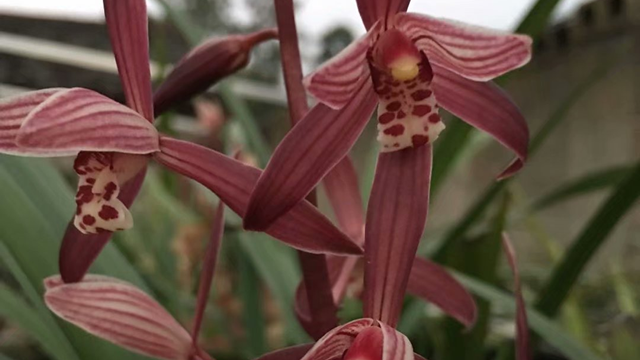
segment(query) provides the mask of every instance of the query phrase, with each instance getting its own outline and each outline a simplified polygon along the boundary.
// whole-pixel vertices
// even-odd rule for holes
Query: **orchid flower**
[[[509,34],[419,14],[405,13],[410,0],[358,0],[359,10],[368,32],[305,79],[306,88],[320,102],[287,135],[279,145],[252,195],[248,212],[244,220],[245,229],[262,230],[307,195],[318,183],[350,150],[377,106],[378,137],[381,153],[380,164],[396,164],[406,158],[408,167],[417,167],[416,161],[425,157],[444,127],[439,111],[443,108],[479,129],[488,133],[519,156],[498,178],[508,177],[520,169],[527,156],[528,128],[517,106],[490,80],[527,63],[531,55],[531,39],[526,36]],[[413,179],[399,179],[408,193],[420,194],[423,190],[416,187],[425,185],[428,171],[415,172]],[[392,170],[379,167],[379,172]]]
[[[142,184],[147,164],[152,157],[157,159],[161,154],[183,154],[181,142],[161,136],[153,126],[153,107],[149,66],[146,5],[144,0],[119,1],[104,0],[107,23],[119,72],[128,106],[122,105],[96,92],[83,88],[63,89],[47,89],[28,93],[0,101],[0,152],[24,156],[40,156],[44,157],[77,155],[73,167],[79,177],[76,199],[77,207],[75,216],[65,235],[60,253],[60,273],[65,281],[79,281],[114,231],[130,228],[134,223],[128,209]],[[289,216],[271,227],[267,232],[291,246],[313,252],[361,253],[360,247],[354,243],[311,205],[303,202]],[[187,156],[189,163],[200,169],[215,166],[206,180],[214,192],[233,210],[241,215],[245,213],[250,193],[260,173],[257,169],[249,170],[247,166],[213,151],[207,159],[197,159]],[[198,49],[181,65],[191,68]],[[178,68],[174,72],[190,73],[189,69]],[[238,41],[254,41],[255,37],[249,36]],[[159,161],[172,168],[172,161]],[[212,48],[206,43],[203,52]],[[247,172],[256,175],[247,177]]]

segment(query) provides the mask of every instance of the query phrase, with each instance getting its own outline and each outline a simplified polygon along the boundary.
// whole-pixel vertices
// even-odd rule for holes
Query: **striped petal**
[[[521,284],[519,272],[517,266],[517,260],[514,248],[507,234],[503,232],[503,248],[508,260],[509,265],[513,273],[514,279],[514,288],[516,299],[516,360],[528,360],[532,359],[532,353],[530,345],[529,333],[526,307],[526,303],[522,294]]]
[[[368,29],[373,26],[374,23],[380,19],[384,19],[387,20],[397,13],[406,11],[411,0],[357,0],[358,8],[365,27]]]
[[[442,267],[428,260],[416,257],[413,263],[407,289],[410,293],[416,295],[440,308],[443,312],[459,321],[469,329],[475,324],[477,314],[477,310],[475,300],[467,290],[452,276]]]
[[[426,15],[409,13],[403,13],[396,16],[396,25],[411,38],[421,50],[425,52],[431,63],[445,68],[466,78],[477,81],[487,81],[524,65],[530,60],[532,51],[532,40],[528,36],[512,34],[448,20],[438,19]]]
[[[81,281],[93,262],[110,239],[113,234],[112,232],[104,232],[96,234],[90,234],[86,235],[80,232],[74,225],[72,220],[68,226],[63,238],[59,254],[59,269],[61,277],[66,283],[72,283]],[[134,178],[122,186],[119,198],[129,209],[141,187],[145,177],[146,168],[137,174]]]
[[[356,170],[352,161],[349,157],[345,157],[323,178],[322,183],[339,225],[343,231],[353,239],[362,242],[364,241],[364,223],[363,202],[360,192]]]
[[[456,74],[441,67],[434,67],[435,76],[434,81],[434,89],[439,104],[448,111],[475,127],[486,132],[503,145],[515,153],[518,157],[497,178],[502,179],[510,176],[517,172],[523,165],[527,157],[529,138],[529,130],[523,115],[508,95],[496,85],[490,82],[485,83],[468,80]]]
[[[367,65],[367,52],[378,34],[380,26],[376,26],[359,39],[353,42],[338,54],[304,79],[304,84],[308,92],[314,96],[318,101],[334,109],[339,109],[347,105],[362,82],[366,80],[369,76],[369,69]]]
[[[343,354],[351,345],[359,333],[367,328],[374,326],[377,322],[372,319],[358,319],[344,325],[336,328],[329,332],[319,340],[316,343],[313,347],[301,360],[332,360],[336,358],[340,358]]]
[[[151,82],[149,60],[148,20],[145,0],[104,0],[104,6],[106,22],[120,77],[128,106],[150,122],[154,119],[152,104]]]
[[[148,154],[158,150],[158,134],[153,126],[134,111],[100,94],[90,90],[78,88],[58,92],[50,97],[30,113],[21,128],[16,140],[18,146],[31,150],[56,154],[66,154],[79,151],[116,152],[135,154]]]
[[[302,200],[339,161],[344,158],[355,142],[370,118],[376,104],[376,95],[372,92],[371,82],[363,82],[349,104],[338,111],[319,104],[309,111],[305,117],[293,127],[277,148],[253,191],[244,221],[245,228],[252,230],[263,230]]]
[[[195,95],[206,90],[224,77],[233,74],[246,66],[249,60],[250,52],[254,46],[264,41],[277,37],[277,31],[272,28],[245,35],[235,35],[221,38],[217,37],[206,41],[195,48],[182,58],[156,91],[153,97],[154,106],[156,114],[160,114],[182,101],[188,100]]]
[[[155,154],[155,159],[165,166],[202,184],[218,195],[227,206],[242,217],[246,214],[250,195],[261,173],[259,169],[245,165],[240,162],[225,156],[207,148],[183,141],[161,137],[161,152]],[[305,201],[295,205],[291,211],[268,227],[265,232],[295,248],[313,253],[361,254],[362,249],[336,227],[312,205]]]
[[[390,153],[380,153],[368,207],[365,234],[365,272],[364,315],[394,326],[398,320],[416,251],[425,226],[428,208],[432,155],[431,144],[416,148]]]
[[[88,276],[87,281],[71,284],[61,284],[58,276],[45,280],[49,286],[45,294],[45,303],[55,314],[92,334],[132,351],[157,358],[175,360],[187,358],[190,350],[191,338],[185,329],[158,303],[136,287],[116,279]]]
[[[300,360],[313,346],[313,344],[302,344],[304,345],[299,345],[277,350],[266,354],[256,359],[257,360]]]
[[[65,90],[62,88],[51,88],[27,93],[0,100],[0,153],[4,153],[16,155],[35,156],[39,155],[43,156],[52,155],[47,151],[42,153],[28,149],[24,149],[19,147],[16,142],[16,138],[22,125],[31,111],[55,93]],[[73,155],[75,152],[69,152],[64,155]]]
[[[407,337],[390,326],[382,322],[379,322],[382,332],[383,338],[383,349],[382,360],[414,360],[414,355],[412,345]]]

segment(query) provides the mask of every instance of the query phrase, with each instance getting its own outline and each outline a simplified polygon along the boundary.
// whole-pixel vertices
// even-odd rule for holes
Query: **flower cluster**
[[[126,100],[126,106],[88,89],[44,89],[0,101],[0,152],[24,156],[76,156],[73,168],[78,177],[75,214],[65,234],[60,252],[60,275],[45,280],[47,306],[60,317],[92,333],[131,350],[161,359],[211,359],[198,345],[198,335],[223,231],[225,206],[241,216],[246,230],[263,231],[305,253],[327,255],[308,259],[318,265],[305,268],[305,279],[296,292],[296,314],[303,326],[318,342],[266,355],[270,359],[301,358],[305,360],[343,359],[406,360],[415,358],[410,340],[395,329],[406,291],[431,302],[469,328],[476,320],[476,303],[464,287],[441,266],[415,256],[427,218],[432,161],[432,145],[445,128],[440,110],[448,111],[490,135],[518,156],[499,177],[511,176],[521,168],[527,156],[528,128],[517,106],[491,80],[530,61],[531,41],[527,36],[509,34],[407,12],[409,0],[356,0],[367,33],[302,81],[292,0],[276,1],[280,36],[275,29],[208,40],[185,56],[153,94],[150,80],[147,14],[144,0],[104,0],[106,22]],[[209,247],[205,256],[193,330],[189,333],[164,308],[140,290],[119,280],[85,273],[115,231],[130,229],[135,224],[129,209],[141,187],[148,163],[152,160],[207,187],[220,198]],[[153,125],[154,117],[247,65],[251,49],[262,42],[279,36],[293,127],[281,142],[264,171],[202,146],[160,134]],[[365,216],[355,171],[348,153],[377,107],[379,155],[371,196]],[[355,266],[364,258],[364,318],[339,326],[334,311],[342,301]],[[322,182],[337,217],[338,227],[316,209],[311,193]],[[526,314],[519,296],[518,337],[526,338]],[[319,101],[308,111],[303,87]],[[505,246],[516,275],[514,254],[505,236]],[[518,351],[520,359],[527,358],[526,339]],[[321,280],[316,288],[308,286],[317,277]],[[329,302],[312,301],[328,294]],[[321,312],[333,312],[323,323]]]

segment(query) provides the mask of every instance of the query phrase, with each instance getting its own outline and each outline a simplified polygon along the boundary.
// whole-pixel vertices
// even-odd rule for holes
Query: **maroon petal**
[[[514,279],[514,284],[516,299],[517,310],[516,319],[516,360],[528,360],[532,359],[530,344],[526,306],[522,293],[521,284],[519,273],[517,266],[517,260],[514,248],[507,234],[503,232],[503,248],[507,257],[509,265],[513,273]]]
[[[29,114],[33,110],[52,95],[66,89],[60,88],[51,88],[22,94],[12,97],[0,100],[0,153],[5,153],[17,155],[40,155],[47,156],[49,152],[40,153],[36,151],[32,151],[18,147],[16,140],[20,128]],[[71,155],[75,152],[70,152],[66,155]]]
[[[514,152],[519,157],[510,166],[499,175],[499,179],[505,178],[512,175],[520,169],[527,157],[529,138],[529,130],[522,114],[518,108],[506,93],[492,82],[477,82],[468,80],[441,67],[434,65],[434,71],[436,75],[434,79],[434,87],[438,103],[444,108],[468,123],[488,133],[503,145]]]
[[[371,28],[379,19],[383,19],[387,20],[397,13],[406,11],[411,0],[357,0],[357,3],[360,14],[364,24],[367,29]]]
[[[266,354],[254,360],[299,360],[312,348],[314,344],[302,344],[304,345],[299,345],[277,350]]]
[[[256,230],[263,230],[307,196],[320,181],[349,151],[369,120],[377,102],[377,98],[372,89],[371,82],[363,82],[350,102],[340,110],[333,110],[322,104],[317,105],[299,122],[291,130],[276,149],[267,167],[260,178],[251,196],[244,223],[245,229]]]
[[[155,154],[156,160],[162,164],[175,171],[199,182],[218,195],[227,206],[241,216],[245,215],[250,195],[260,175],[261,171],[199,145],[164,137],[160,139],[161,147],[161,152]],[[299,203],[287,214],[268,227],[266,232],[276,238],[297,249],[313,253],[361,254],[361,248],[348,237],[334,226],[330,221],[308,202],[304,201]]]
[[[383,337],[383,349],[382,360],[414,360],[414,355],[412,346],[408,338],[393,327],[381,322],[379,322]]]
[[[425,226],[428,207],[432,157],[431,145],[425,145],[417,148],[388,153],[380,153],[367,213],[365,236],[365,276],[364,315],[394,326],[398,320],[416,251]]]
[[[197,351],[197,343],[199,334],[211,287],[219,250],[224,229],[224,203],[220,202],[215,212],[210,239],[205,255],[200,276],[200,284],[199,284],[193,329],[191,335],[193,342],[193,350]]]
[[[153,99],[156,114],[160,114],[182,101],[189,99],[193,96],[204,91],[226,76],[233,74],[247,65],[251,49],[259,43],[277,37],[277,31],[272,28],[245,35],[236,35],[208,40],[195,48],[181,59],[154,94]]]
[[[407,34],[428,57],[431,63],[445,68],[466,78],[477,81],[487,81],[524,65],[531,59],[532,49],[532,39],[528,36],[507,33],[462,23],[435,18],[420,14],[405,13],[398,15],[395,19],[398,27]]]
[[[363,36],[355,41],[304,79],[304,84],[308,92],[314,96],[317,100],[334,109],[339,109],[345,106],[350,101],[361,82],[370,76],[369,68],[367,62],[367,53],[375,39],[379,34],[380,25],[376,25]]]
[[[375,325],[376,321],[369,319],[358,319],[344,325],[336,328],[326,334],[326,335],[316,342],[312,349],[303,357],[303,360],[332,360],[341,357],[346,350],[351,346],[357,335],[365,329]]]
[[[101,276],[96,277],[88,276],[87,281],[71,284],[63,284],[51,287],[51,283],[61,283],[57,277],[45,280],[49,285],[44,297],[47,305],[55,314],[92,334],[132,351],[157,358],[173,360],[188,357],[191,340],[186,330],[160,305],[146,294],[132,285],[119,280]]]
[[[48,151],[52,154],[67,154],[71,152],[87,151],[104,152],[116,152],[134,154],[147,154],[158,150],[158,134],[155,128],[134,111],[100,94],[90,90],[79,88],[56,92],[31,112],[30,112],[19,131],[16,141],[19,147],[41,151]]]
[[[359,241],[364,241],[364,225],[363,202],[360,193],[357,174],[353,164],[349,157],[344,157],[321,181],[339,224],[342,230],[353,239]]]
[[[459,321],[469,329],[475,324],[477,314],[477,310],[475,300],[465,288],[452,276],[442,267],[428,260],[416,257],[414,261],[408,284],[408,291],[437,306],[445,313]]]
[[[104,0],[104,6],[106,21],[120,77],[128,106],[136,111],[152,123],[154,119],[151,96],[151,82],[149,60],[148,20],[145,0]]]
[[[60,274],[65,283],[79,282],[84,276],[105,245],[107,244],[113,233],[109,232],[87,235],[81,233],[74,225],[72,220],[67,227],[66,231],[63,238],[59,254],[59,268]],[[131,206],[141,187],[145,177],[146,172],[146,168],[139,172],[133,179],[124,184],[119,195],[119,199],[128,207]]]

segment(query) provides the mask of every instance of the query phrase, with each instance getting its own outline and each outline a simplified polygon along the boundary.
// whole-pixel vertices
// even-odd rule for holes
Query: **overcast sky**
[[[421,12],[436,16],[460,20],[485,26],[502,29],[512,29],[526,11],[531,7],[535,0],[413,0],[409,11]],[[328,29],[336,25],[346,25],[358,32],[362,31],[355,0],[300,0],[299,22],[309,35],[316,37]],[[69,17],[99,19],[102,15],[102,0],[0,0],[0,12],[34,13],[44,16],[52,15]],[[589,0],[561,0],[558,15],[569,13],[581,4]],[[151,9],[158,10],[153,1],[149,1]],[[237,12],[241,12],[239,6]]]

